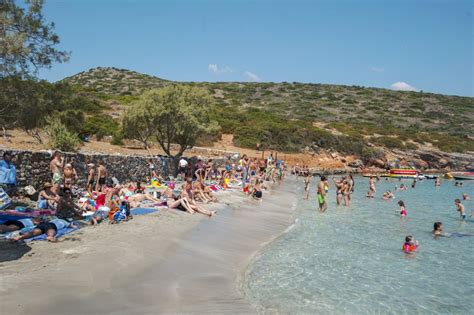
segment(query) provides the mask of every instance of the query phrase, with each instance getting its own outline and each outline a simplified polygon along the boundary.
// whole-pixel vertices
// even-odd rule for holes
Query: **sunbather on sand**
[[[38,198],[38,203],[37,205],[39,209],[50,209],[55,210],[57,205],[57,203],[59,200],[59,196],[51,189],[53,186],[50,182],[46,182],[43,187],[44,189],[39,193]]]
[[[206,196],[203,189],[204,186],[200,180],[196,180],[192,185],[192,189],[194,197],[194,198],[206,203],[208,203],[212,200]]]
[[[129,205],[133,208],[140,206],[141,202],[148,200],[152,201],[155,203],[161,203],[161,200],[152,196],[152,195],[144,193],[139,193],[128,197],[127,201],[131,204]]]
[[[26,218],[14,220],[8,220],[2,224],[0,224],[0,234],[11,232],[15,231],[20,230],[26,227],[32,227],[39,224],[42,221],[37,217],[33,217],[35,218]]]
[[[64,220],[60,219],[54,219],[48,222],[42,222],[37,225],[33,230],[12,239],[18,241],[38,236],[42,234],[46,234],[46,240],[53,242],[57,242],[56,236],[58,231],[65,228],[78,228],[74,224]]]
[[[186,199],[185,198],[177,197],[174,193],[175,183],[171,181],[168,185],[168,186],[164,192],[163,191],[163,196],[165,196],[167,203],[168,208],[173,209],[178,209],[189,212],[189,213],[193,213],[195,212],[189,205]]]
[[[186,200],[189,205],[191,209],[202,214],[206,215],[211,216],[215,214],[215,211],[210,211],[198,205],[194,200],[194,198],[192,190],[192,183],[189,177],[186,183],[182,185],[182,189],[181,196],[182,197]]]

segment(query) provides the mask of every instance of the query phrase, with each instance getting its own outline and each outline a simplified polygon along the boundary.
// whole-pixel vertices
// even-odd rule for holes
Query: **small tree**
[[[48,121],[47,131],[50,137],[50,144],[54,149],[58,149],[62,151],[75,152],[80,145],[80,141],[77,134],[69,131],[67,127],[66,127],[57,116],[53,118],[49,118]]]
[[[187,149],[192,148],[196,143],[197,138],[203,134],[216,132],[220,129],[216,121],[212,121],[209,114],[213,107],[213,100],[208,91],[200,88],[180,85],[170,85],[163,88],[146,91],[137,102],[132,104],[124,121],[124,128],[125,136],[142,141],[146,146],[151,136],[153,136],[167,155],[177,161]],[[172,155],[172,144],[178,144],[178,149],[176,154]]]

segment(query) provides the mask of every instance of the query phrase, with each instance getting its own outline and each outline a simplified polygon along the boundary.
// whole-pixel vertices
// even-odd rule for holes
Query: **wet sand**
[[[111,244],[104,244],[101,233],[96,235],[99,239],[93,244],[82,244],[92,252],[70,252],[74,257],[59,257],[57,262],[42,268],[39,264],[33,272],[24,274],[28,268],[12,266],[12,261],[0,268],[0,277],[8,279],[0,291],[2,298],[2,310],[9,314],[147,314],[202,313],[256,313],[256,309],[245,299],[239,287],[240,279],[250,259],[261,247],[284,231],[293,221],[293,206],[296,202],[293,179],[288,179],[282,184],[273,186],[271,192],[264,192],[264,202],[250,200],[237,193],[223,193],[219,197],[231,206],[218,205],[218,215],[211,219],[203,218],[183,213],[164,213],[152,223],[144,216],[140,218],[140,230],[115,235],[116,241]],[[18,278],[7,273],[17,270]],[[27,265],[34,265],[34,255],[31,260]],[[163,219],[168,221],[168,226],[162,224]],[[22,265],[21,260],[14,262]],[[58,245],[43,243],[48,246]]]

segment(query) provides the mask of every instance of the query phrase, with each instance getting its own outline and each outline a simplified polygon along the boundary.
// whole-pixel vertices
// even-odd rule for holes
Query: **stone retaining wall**
[[[84,186],[87,180],[87,163],[94,163],[96,166],[100,160],[107,169],[109,174],[108,178],[116,177],[120,182],[129,181],[140,181],[144,182],[149,176],[149,168],[148,161],[151,157],[140,156],[73,153],[63,153],[66,163],[72,163],[79,177],[78,184]],[[29,185],[40,188],[44,182],[51,182],[51,173],[49,167],[51,159],[51,151],[45,151],[36,152],[28,151],[8,150],[14,155],[14,161],[17,171],[17,178],[18,186],[23,187]],[[156,173],[164,177],[175,174],[175,168],[171,159],[163,157],[152,158]],[[226,157],[213,158],[214,164],[218,167],[225,165]],[[186,158],[193,166],[197,160],[195,156],[191,158]],[[1,157],[4,151],[0,149]]]

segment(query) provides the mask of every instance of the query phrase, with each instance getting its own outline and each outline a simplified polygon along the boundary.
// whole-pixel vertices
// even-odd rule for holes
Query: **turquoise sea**
[[[468,216],[474,208],[474,201],[463,201],[468,217],[465,222],[461,221],[453,201],[465,192],[474,198],[474,181],[464,181],[462,187],[455,187],[453,181],[443,180],[441,187],[435,187],[433,179],[418,182],[416,188],[411,188],[411,180],[382,180],[377,183],[376,199],[367,199],[368,183],[367,178],[356,178],[355,190],[352,207],[337,206],[334,186],[329,190],[328,211],[322,214],[316,210],[315,179],[311,182],[311,196],[309,201],[303,200],[303,178],[298,178],[298,189],[301,199],[297,205],[297,218],[295,224],[280,237],[264,248],[248,267],[243,285],[246,295],[263,313],[304,314],[474,314],[474,236],[454,237],[434,239],[431,234],[434,221],[443,221],[444,232],[474,233],[474,219]],[[404,254],[401,249],[407,234],[413,235],[420,243],[419,251],[412,255]],[[398,200],[404,200],[409,215],[405,218],[399,218]],[[395,193],[395,199],[386,202],[381,198],[384,191],[389,189]],[[394,190],[401,182],[409,187],[407,191]]]

